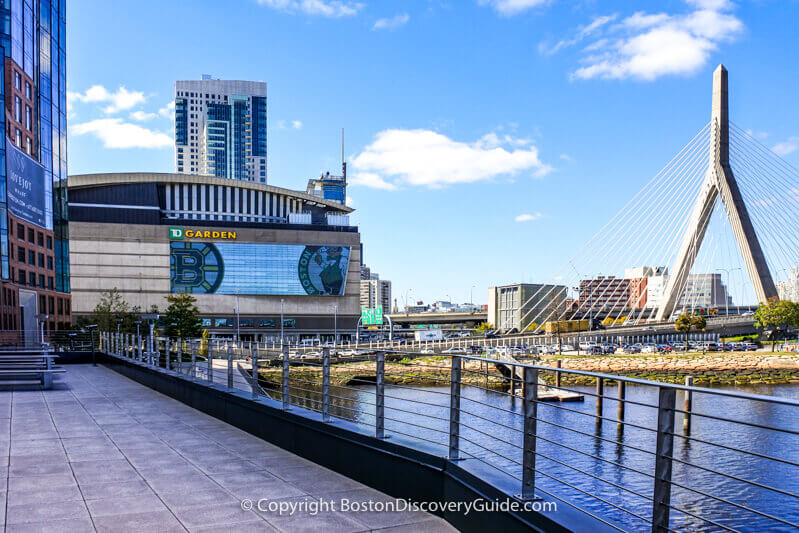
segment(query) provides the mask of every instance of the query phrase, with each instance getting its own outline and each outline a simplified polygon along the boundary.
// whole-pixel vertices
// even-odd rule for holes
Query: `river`
[[[670,527],[681,530],[713,531],[725,528],[747,531],[796,531],[793,527],[741,508],[745,507],[795,523],[799,522],[799,499],[734,479],[738,478],[796,494],[799,489],[799,418],[796,407],[695,393],[693,411],[790,431],[782,432],[693,415],[689,441],[683,437],[682,415],[677,414],[674,448],[673,479],[679,486],[672,487],[672,505],[686,512],[672,509]],[[655,432],[627,425],[620,434],[614,421],[606,420],[596,425],[594,397],[585,395],[585,401],[556,404],[541,404],[538,410],[537,470],[536,486],[627,530],[648,531],[652,510],[653,477],[654,458]],[[485,463],[512,476],[521,477],[522,412],[520,399],[475,387],[463,387],[461,424],[463,456]],[[411,387],[386,386],[386,433],[445,445],[448,438],[449,387]],[[373,426],[374,385],[333,388],[332,415]],[[629,385],[625,421],[648,428],[656,428],[657,412],[657,388]],[[736,388],[744,392],[799,399],[799,385],[759,385]],[[603,417],[616,419],[615,388],[606,390]],[[321,395],[306,390],[296,402],[314,408]],[[789,461],[784,463],[708,444],[715,443]],[[574,390],[592,394],[594,389],[574,386]],[[683,392],[677,392],[677,408],[682,408]],[[692,517],[690,513],[712,520],[715,524]],[[720,473],[709,472],[684,463],[708,468]],[[739,507],[713,498],[735,502]]]

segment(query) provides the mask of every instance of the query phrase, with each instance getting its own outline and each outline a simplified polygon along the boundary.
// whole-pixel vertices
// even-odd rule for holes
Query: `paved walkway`
[[[72,365],[58,380],[53,390],[0,391],[0,452],[6,457],[0,475],[7,483],[0,493],[0,512],[6,531],[304,531],[452,531],[450,525],[438,518],[419,512],[348,512],[323,510],[314,516],[312,507],[293,514],[242,510],[244,498],[290,503],[319,501],[389,501],[389,497],[195,410],[100,366]]]

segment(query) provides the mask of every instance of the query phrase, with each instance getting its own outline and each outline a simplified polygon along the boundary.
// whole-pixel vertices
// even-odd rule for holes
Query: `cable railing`
[[[755,530],[788,531],[799,527],[799,400],[794,398],[663,383],[594,372],[542,366],[532,358],[526,362],[457,353],[425,354],[403,348],[352,351],[345,347],[302,348],[258,343],[221,343],[155,338],[151,340],[123,334],[101,333],[102,349],[106,353],[274,401],[276,406],[301,414],[303,408],[328,422],[346,420],[368,435],[439,455],[484,478],[496,487],[515,487],[508,495],[525,501],[543,499],[573,508],[618,530],[678,531]]]

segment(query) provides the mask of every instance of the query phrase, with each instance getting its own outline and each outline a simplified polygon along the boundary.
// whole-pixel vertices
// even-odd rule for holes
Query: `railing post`
[[[177,353],[176,357],[177,361],[176,363],[177,371],[180,372],[183,360],[183,339],[179,338],[178,337]]]
[[[524,385],[523,392],[524,431],[523,438],[522,492],[521,499],[529,500],[534,499],[535,479],[536,448],[538,392],[538,368],[524,367],[523,372]]]
[[[675,416],[676,390],[662,386],[659,390],[656,454],[655,460],[652,529],[653,533],[657,533],[669,531],[669,520],[671,489],[673,442],[673,435],[675,427]]]
[[[617,418],[619,422],[619,427],[623,426],[625,415],[626,384],[626,382],[620,379],[618,381],[618,395]]]
[[[560,389],[561,385],[561,372],[559,371],[555,371],[555,387]],[[562,361],[563,360],[559,359],[556,362],[556,368],[561,368],[562,366]]]
[[[209,344],[207,355],[207,380],[213,384],[213,350]]]
[[[227,354],[227,387],[232,390],[233,387],[233,356],[232,345],[228,343]]]
[[[691,422],[692,398],[693,392],[690,390],[686,390],[685,395],[684,406],[683,429],[686,434],[690,434]],[[685,387],[693,387],[693,376],[685,376]]]
[[[290,375],[289,352],[288,346],[284,345],[282,347],[282,401],[284,410],[288,410],[290,405]]]
[[[253,398],[257,398],[259,394],[258,393],[258,351],[257,346],[253,347],[251,343],[251,359],[252,373],[251,371],[252,379],[252,392]]]
[[[601,419],[603,411],[604,382],[603,378],[597,376],[596,381],[596,410],[597,424],[601,423]]]
[[[137,358],[139,362],[143,362],[142,347],[142,339],[140,334],[137,334],[136,339],[137,354]]]
[[[454,354],[451,359],[451,379],[450,402],[450,423],[449,446],[449,460],[454,461],[459,460],[459,441],[460,419],[461,374],[461,369],[462,359]]]
[[[171,367],[171,343],[170,339],[167,338],[165,341],[165,369],[170,371]]]
[[[328,422],[330,419],[330,352],[328,348],[324,348],[322,354],[322,411],[323,421]]]
[[[375,408],[375,418],[376,438],[381,439],[385,438],[385,418],[384,414],[385,398],[385,352],[379,350],[376,355],[376,385]]]

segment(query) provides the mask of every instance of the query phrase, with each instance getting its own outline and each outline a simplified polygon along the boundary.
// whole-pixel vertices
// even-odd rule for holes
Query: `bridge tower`
[[[729,162],[728,72],[722,64],[714,70],[713,83],[711,130],[711,146],[708,168],[672,269],[657,315],[659,321],[667,320],[673,313],[695,261],[715,206],[720,196],[725,209],[756,296],[761,303],[778,295],[761,247]]]

